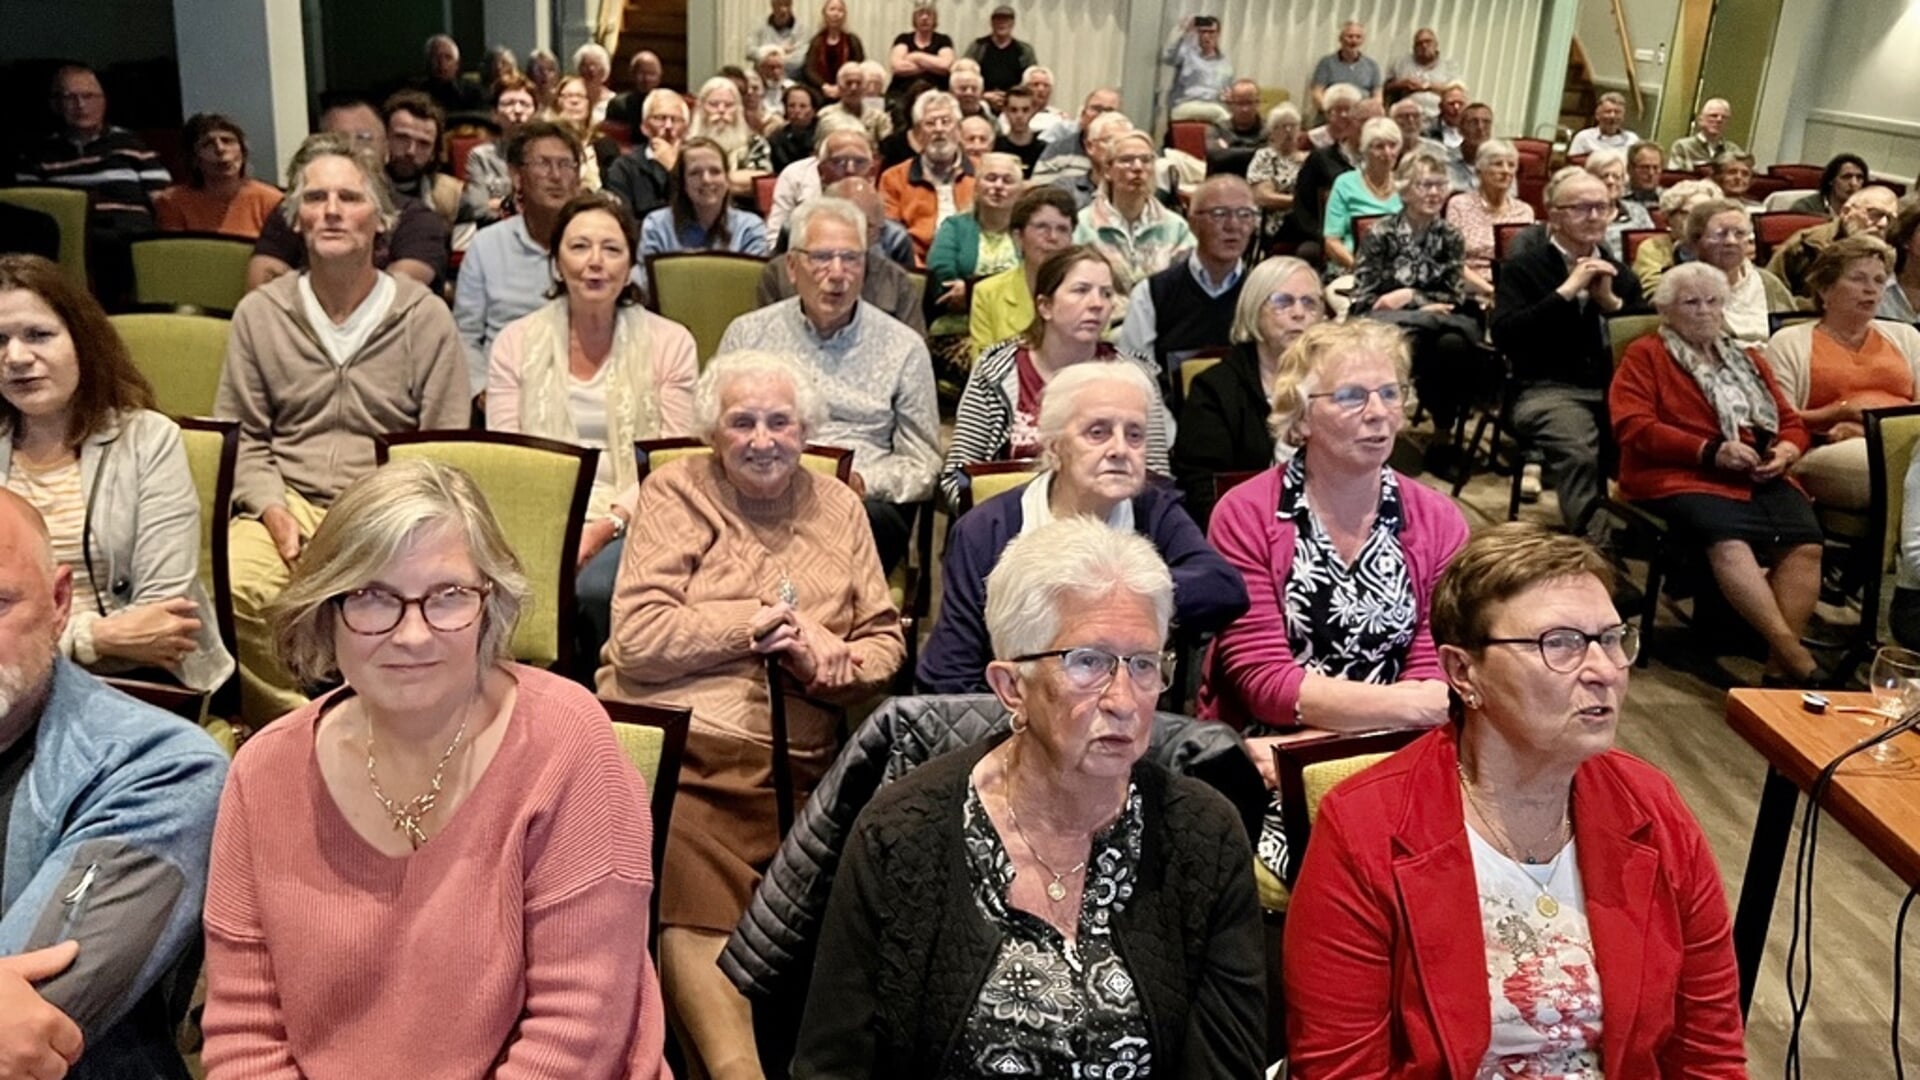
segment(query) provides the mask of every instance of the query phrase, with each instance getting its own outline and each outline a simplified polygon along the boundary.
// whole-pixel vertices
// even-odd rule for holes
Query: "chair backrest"
[[[1631,264],[1642,244],[1652,238],[1667,234],[1667,230],[1663,228],[1647,229],[1624,230],[1621,235],[1624,261]]]
[[[1352,218],[1351,225],[1356,247],[1364,242],[1374,225],[1383,219],[1385,215],[1364,215]]]
[[[186,688],[141,680],[105,676],[102,681],[111,687],[144,703],[163,710],[196,725],[201,723],[208,694]]]
[[[1775,176],[1759,175],[1752,177],[1746,197],[1752,200],[1764,200],[1778,192],[1789,189],[1791,185],[1783,178]]]
[[[617,743],[647,783],[651,816],[653,868],[657,884],[661,873],[691,714],[690,708],[647,704],[600,698],[600,703],[611,719]],[[651,905],[656,920],[659,891],[656,887]]]
[[[702,366],[715,355],[726,329],[734,319],[758,307],[756,290],[767,260],[755,256],[723,252],[678,252],[649,256],[646,261],[650,302],[659,314],[686,327],[693,334]]]
[[[468,175],[468,159],[473,150],[485,140],[484,136],[467,134],[465,135],[450,135],[447,141],[447,153],[451,175],[464,182]]]
[[[1287,844],[1289,868],[1287,884],[1291,887],[1303,862],[1312,826],[1323,798],[1337,783],[1365,770],[1426,733],[1421,729],[1395,729],[1333,736],[1276,745],[1272,751],[1280,784],[1282,822]]]
[[[973,463],[964,467],[965,482],[962,486],[959,499],[959,511],[963,514],[986,500],[1027,483],[1042,472],[1038,460],[1011,460]]]
[[[1877,636],[1883,574],[1895,565],[1905,524],[1905,481],[1916,447],[1920,442],[1920,404],[1863,411],[1869,463],[1871,535],[1881,536],[1881,557],[1873,573],[1869,574],[1862,612],[1862,629],[1869,640]]]
[[[1509,257],[1512,247],[1521,234],[1534,227],[1532,223],[1510,222],[1494,224],[1494,262],[1504,261]]]
[[[1263,470],[1250,470],[1215,473],[1213,479],[1213,491],[1216,504],[1229,491],[1240,484],[1260,475]]]
[[[638,479],[643,482],[653,470],[684,457],[711,454],[711,446],[703,440],[690,437],[672,437],[637,441],[634,445]],[[844,448],[812,444],[808,444],[803,450],[801,461],[803,467],[818,475],[832,476],[844,483],[851,483],[853,471],[853,452]]]
[[[1171,122],[1169,136],[1170,146],[1204,162],[1207,158],[1207,139],[1212,125],[1202,121],[1182,120]]]
[[[229,320],[212,316],[169,313],[135,313],[110,316],[110,320],[127,346],[134,364],[154,387],[157,411],[173,416],[212,416],[230,332]]]
[[[201,233],[197,234],[164,234],[136,240],[130,247],[137,303],[195,308],[204,313],[230,314],[247,291],[246,270],[253,251],[253,242],[226,235]]]
[[[1788,211],[1764,212],[1751,216],[1755,234],[1756,263],[1763,265],[1769,260],[1773,248],[1789,239],[1793,234],[1803,229],[1824,224],[1828,220],[1822,216]]]
[[[1820,317],[1817,313],[1810,311],[1796,311],[1770,312],[1768,316],[1769,332],[1769,338],[1785,327],[1799,323],[1815,321]]]
[[[1607,317],[1606,326],[1614,363],[1617,367],[1627,348],[1636,340],[1657,330],[1660,324],[1660,316],[1649,314],[1620,314]]]
[[[1786,181],[1789,187],[1818,190],[1825,169],[1824,165],[1801,163],[1776,163],[1768,166],[1764,174]]]
[[[89,205],[86,193],[73,188],[28,186],[24,187],[0,188],[0,201],[43,213],[53,218],[60,231],[59,265],[71,283],[84,290],[89,287],[86,242]]]
[[[233,421],[191,417],[176,418],[190,470],[199,498],[201,523],[200,578],[214,605],[221,639],[231,654],[236,648],[228,557],[228,529],[237,463],[239,424]]]
[[[533,589],[510,644],[513,656],[524,663],[567,671],[572,658],[573,624],[577,617],[574,599],[577,554],[598,453],[596,449],[532,436],[462,429],[391,433],[375,438],[377,462],[427,457],[465,470],[479,486]]]
[[[1775,212],[1788,210],[1794,203],[1807,196],[1817,194],[1817,189],[1807,188],[1788,188],[1774,191],[1766,195],[1763,201],[1763,212]]]
[[[1178,419],[1184,408],[1184,403],[1190,392],[1193,384],[1200,374],[1220,363],[1230,350],[1225,347],[1197,351],[1180,359],[1167,404],[1173,415]]]
[[[758,212],[764,220],[770,213],[778,177],[772,174],[759,174],[754,177],[754,198]]]
[[[1670,187],[1681,182],[1701,178],[1697,172],[1686,170],[1663,169],[1659,183],[1662,188]]]

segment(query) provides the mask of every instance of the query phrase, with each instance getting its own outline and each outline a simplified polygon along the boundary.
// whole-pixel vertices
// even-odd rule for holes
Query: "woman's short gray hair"
[[[370,199],[377,209],[381,232],[390,234],[397,223],[398,210],[384,176],[384,164],[377,161],[370,150],[359,145],[349,135],[333,132],[321,132],[306,136],[288,166],[288,194],[282,203],[281,212],[288,225],[297,228],[300,208],[307,184],[306,171],[308,166],[320,158],[331,156],[342,157],[353,163],[361,174]]]
[[[1705,198],[1720,199],[1725,196],[1718,184],[1708,179],[1700,178],[1677,182],[1663,191],[1660,196],[1659,207],[1663,215],[1671,222],[1683,215],[1688,205],[1696,199]]]
[[[812,372],[789,356],[765,351],[748,349],[722,354],[711,360],[697,382],[694,397],[695,432],[710,442],[718,432],[723,401],[733,383],[744,378],[783,378],[791,388],[795,415],[803,429],[803,438],[818,432],[827,419],[827,407]]]
[[[595,42],[588,42],[577,48],[573,53],[571,57],[572,68],[577,74],[584,59],[591,58],[597,59],[604,68],[611,72],[611,56],[604,47]]]
[[[802,202],[789,217],[789,229],[790,251],[809,246],[809,229],[814,220],[821,217],[840,221],[853,227],[863,240],[868,236],[866,215],[856,203],[840,197],[821,195]]]
[[[1593,151],[1585,159],[1583,166],[1590,174],[1598,176],[1601,169],[1617,164],[1624,170],[1628,168],[1627,152],[1623,149],[1615,147],[1604,147]]]
[[[1357,104],[1367,95],[1356,85],[1349,83],[1335,83],[1328,87],[1323,96],[1323,108],[1329,110],[1340,103],[1350,107]]]
[[[987,579],[985,619],[995,659],[1006,660],[1046,650],[1058,639],[1071,611],[1085,602],[1119,591],[1148,600],[1151,606],[1163,645],[1173,613],[1172,575],[1150,541],[1135,532],[1114,529],[1093,518],[1082,516],[1060,519],[1015,537],[1006,547]]]
[[[1290,120],[1297,126],[1303,121],[1299,108],[1290,101],[1283,101],[1273,107],[1267,114],[1265,118],[1265,130],[1268,134],[1283,121]]]
[[[477,483],[462,469],[430,459],[418,458],[391,462],[349,485],[335,501],[291,572],[290,581],[266,611],[279,657],[291,673],[306,683],[318,683],[339,675],[335,646],[336,597],[374,582],[393,562],[410,541],[433,530],[458,536],[488,590],[477,652],[483,667],[511,659],[511,643],[518,620],[531,595],[530,584]]]
[[[1379,142],[1387,142],[1399,148],[1405,143],[1403,133],[1395,122],[1385,117],[1375,117],[1362,124],[1359,142],[1360,149],[1363,153]]]
[[[1076,413],[1080,394],[1092,386],[1104,384],[1120,384],[1140,390],[1149,420],[1154,409],[1156,394],[1152,380],[1133,361],[1124,358],[1110,361],[1095,360],[1071,365],[1054,376],[1045,386],[1036,420],[1037,441],[1041,448],[1041,466],[1049,471],[1059,464],[1052,445],[1067,432],[1069,424]]]
[[[1489,167],[1497,161],[1503,160],[1517,163],[1519,158],[1517,147],[1508,139],[1495,137],[1482,142],[1477,149],[1473,165],[1477,169]]]
[[[1260,316],[1270,297],[1287,280],[1303,271],[1311,276],[1315,284],[1316,297],[1320,297],[1323,286],[1318,275],[1310,264],[1294,256],[1275,256],[1263,260],[1246,273],[1236,306],[1230,332],[1230,340],[1234,343],[1265,343]]]
[[[1421,148],[1406,154],[1397,165],[1395,170],[1396,190],[1404,199],[1417,183],[1430,177],[1447,177],[1449,172],[1447,163],[1439,154],[1429,149]]]
[[[1725,303],[1730,297],[1731,287],[1724,273],[1709,263],[1690,261],[1671,267],[1662,273],[1653,292],[1651,303],[1664,316],[1681,289],[1702,290],[1718,296]]]

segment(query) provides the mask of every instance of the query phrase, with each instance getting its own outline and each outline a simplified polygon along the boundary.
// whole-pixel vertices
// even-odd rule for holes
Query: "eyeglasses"
[[[1599,644],[1604,655],[1619,668],[1629,667],[1637,657],[1640,646],[1639,629],[1631,624],[1623,623],[1591,634],[1575,628],[1563,627],[1549,629],[1534,638],[1504,638],[1486,639],[1484,645],[1532,645],[1537,648],[1544,664],[1555,673],[1570,673],[1578,669],[1585,659],[1592,644]]]
[[[102,99],[105,94],[95,91],[85,91],[83,92],[65,92],[56,94],[55,99],[64,104],[79,104]]]
[[[523,165],[528,171],[539,174],[562,176],[579,173],[580,163],[570,158],[537,158],[528,160]]]
[[[1411,185],[1416,191],[1433,192],[1446,191],[1451,185],[1446,178],[1426,178],[1418,181]]]
[[[1893,220],[1895,213],[1878,207],[1863,207],[1856,209],[1851,209],[1847,211],[1864,217],[1867,222],[1874,224],[1882,224]]]
[[[1328,392],[1308,394],[1309,399],[1330,399],[1335,406],[1345,412],[1357,412],[1365,408],[1371,396],[1377,395],[1383,405],[1389,408],[1399,407],[1405,400],[1410,389],[1406,383],[1395,382],[1372,388],[1355,385],[1343,385]]]
[[[864,173],[871,167],[872,161],[871,157],[845,155],[821,159],[824,163],[842,172],[859,173]]]
[[[1296,296],[1282,292],[1276,292],[1267,297],[1266,306],[1277,313],[1285,313],[1297,307],[1308,313],[1323,313],[1325,308],[1319,295],[1308,295]]]
[[[795,252],[804,256],[809,267],[816,272],[826,272],[836,264],[844,265],[850,268],[864,265],[866,255],[865,251],[799,249],[795,248]]]
[[[423,618],[431,629],[445,633],[456,632],[468,628],[480,617],[492,586],[446,585],[419,597],[405,597],[389,589],[373,586],[348,591],[334,598],[341,620],[350,632],[367,636],[389,633],[400,625],[409,606],[419,606]]]
[[[1578,203],[1570,203],[1554,204],[1552,209],[1562,211],[1576,217],[1598,217],[1613,212],[1613,204],[1609,202],[1582,202]]]
[[[1754,234],[1751,230],[1734,228],[1728,229],[1713,230],[1703,233],[1703,238],[1711,240],[1717,243],[1739,242],[1743,243],[1753,238]]]
[[[1196,216],[1204,217],[1218,224],[1224,224],[1231,221],[1243,224],[1249,224],[1259,217],[1259,211],[1253,208],[1241,207],[1215,207],[1197,212]]]
[[[1069,686],[1076,691],[1088,693],[1106,690],[1123,662],[1135,690],[1157,694],[1169,682],[1174,662],[1173,654],[1166,652],[1142,653],[1124,656],[1096,647],[1078,647],[1027,654],[1013,658],[1015,662],[1028,662],[1057,657]]]
[[[1124,155],[1113,159],[1114,166],[1121,168],[1147,168],[1152,166],[1154,158],[1150,155]]]

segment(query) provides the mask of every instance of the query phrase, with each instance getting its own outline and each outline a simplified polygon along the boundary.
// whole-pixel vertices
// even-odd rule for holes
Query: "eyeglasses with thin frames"
[[[1559,627],[1548,629],[1536,637],[1488,638],[1483,645],[1536,646],[1544,664],[1555,673],[1570,673],[1578,669],[1585,659],[1592,644],[1599,644],[1604,655],[1619,668],[1629,667],[1637,657],[1640,646],[1640,634],[1637,627],[1626,622],[1591,634],[1573,627]]]
[[[1014,657],[1015,662],[1029,662],[1052,658],[1059,658],[1063,675],[1074,690],[1085,693],[1101,692],[1108,688],[1123,663],[1134,688],[1143,692],[1157,694],[1168,684],[1175,659],[1167,652],[1141,653],[1123,656],[1098,647],[1076,647],[1031,653]]]
[[[804,257],[810,269],[819,272],[826,272],[837,264],[852,268],[864,265],[866,253],[862,251],[839,250],[801,249],[795,248],[794,251]]]
[[[1395,382],[1372,388],[1355,385],[1344,385],[1327,392],[1307,394],[1309,399],[1330,399],[1335,406],[1345,412],[1357,412],[1365,408],[1370,398],[1377,395],[1385,407],[1392,408],[1400,407],[1405,402],[1410,389],[1407,383]]]

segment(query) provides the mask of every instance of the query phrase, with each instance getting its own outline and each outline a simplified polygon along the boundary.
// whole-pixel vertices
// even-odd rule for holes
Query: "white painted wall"
[[[178,40],[183,114],[214,110],[230,116],[248,133],[251,171],[256,177],[278,185],[284,177],[285,167],[307,132],[306,59],[300,0],[194,0],[178,4],[170,31]],[[233,57],[257,57],[256,62],[234,64]]]
[[[1786,0],[1761,100],[1756,155],[1762,160],[1823,162],[1842,149],[1862,154],[1876,173],[1911,180],[1920,169],[1920,63],[1920,7],[1903,0]]]
[[[1621,50],[1609,0],[1580,0],[1576,34],[1586,50],[1597,85],[1627,94],[1631,100],[1626,62]],[[1667,56],[1678,14],[1679,0],[1623,0],[1622,6],[1630,40],[1635,51],[1654,50],[1657,56]],[[1634,66],[1646,101],[1644,117],[1630,109],[1629,126],[1652,129],[1667,65],[1659,59],[1637,61]]]

